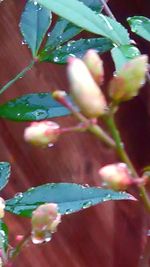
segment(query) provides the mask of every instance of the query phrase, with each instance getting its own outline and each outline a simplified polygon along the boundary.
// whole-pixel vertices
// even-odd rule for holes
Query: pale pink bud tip
[[[117,74],[117,76],[113,77],[113,78],[110,83],[109,90],[110,96],[111,96],[113,100],[120,102],[121,101],[126,101],[131,99],[139,94],[139,91],[143,84],[144,86],[146,74],[148,70],[148,58],[146,55],[142,55],[133,59],[124,65],[124,66]]]
[[[5,202],[3,198],[0,197],[0,219],[4,217],[4,216]]]
[[[58,124],[54,122],[50,121],[44,121],[40,122],[34,122],[30,124],[30,126],[25,129],[24,134],[24,140],[36,146],[38,146],[45,147],[49,145],[53,145],[57,140],[60,134],[59,129],[60,128]]]
[[[75,102],[78,106],[83,114],[88,117],[93,118],[95,118],[106,113],[106,108],[107,106],[105,98],[101,90],[96,83],[87,67],[82,60],[78,58],[74,58],[68,65],[68,76],[70,83],[70,88],[72,96]]]
[[[83,58],[84,63],[85,63],[89,70],[93,78],[98,84],[102,84],[104,79],[104,73],[103,62],[95,50],[91,49],[87,51]]]
[[[39,244],[45,241],[50,241],[52,233],[54,233],[57,229],[58,224],[61,222],[61,216],[59,212],[58,213],[58,208],[57,204],[53,203],[48,203],[50,204],[45,204],[41,205],[33,212],[32,217],[32,222],[31,220],[32,226],[32,239],[33,243]]]
[[[124,163],[118,163],[114,164],[110,164],[103,167],[99,170],[99,172],[102,182],[103,182],[110,188],[117,191],[120,190],[125,190],[129,187],[128,186],[132,184],[132,178],[128,168],[126,164]]]

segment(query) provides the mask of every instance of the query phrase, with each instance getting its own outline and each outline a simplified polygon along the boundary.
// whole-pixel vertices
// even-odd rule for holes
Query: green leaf
[[[46,43],[46,48],[50,48],[50,50],[54,49],[54,48],[63,43],[69,40],[81,32],[82,30],[81,28],[71,23],[67,20],[63,18],[58,18],[58,19],[52,31],[48,33],[48,37],[49,36]],[[99,0],[82,0],[83,3],[89,7],[94,11],[99,12],[102,10],[102,5],[101,5]]]
[[[133,17],[129,17],[127,20],[130,26],[132,31],[136,33],[138,35],[142,37],[148,41],[150,41],[150,19],[146,17],[142,16],[135,16]]]
[[[8,245],[8,229],[6,224],[1,220],[0,221],[0,248],[1,250],[6,252]]]
[[[71,113],[70,112],[70,111],[59,103],[53,99],[50,93],[37,93],[33,94],[30,94],[24,95],[21,97],[11,100],[8,102],[2,105],[0,105],[0,117],[2,117],[10,120],[21,121],[35,121],[47,119],[56,117],[65,116]]]
[[[109,17],[105,16],[101,14],[98,14],[93,11],[88,7],[81,2],[77,0],[57,0],[57,2],[52,0],[37,0],[38,3],[44,6],[49,9],[53,12],[62,17],[73,23],[77,26],[82,28],[88,31],[101,35],[110,39],[115,43],[118,45],[121,44],[129,44],[130,40],[127,31],[121,24],[114,20]]]
[[[6,210],[15,214],[24,216],[29,217],[31,216],[33,211],[40,205],[46,203],[57,203],[59,208],[60,213],[63,214],[72,213],[109,200],[136,200],[132,196],[124,192],[117,192],[110,190],[100,188],[96,187],[84,187],[84,186],[72,183],[50,183],[52,184],[47,184],[32,188],[25,192],[17,194],[15,197],[6,201]]]
[[[129,61],[137,56],[141,55],[140,54],[140,51],[135,46],[131,45],[125,45],[123,46],[115,47],[111,50],[111,54],[114,62],[115,63],[116,71],[119,71],[123,66],[123,65]]]
[[[10,172],[11,172],[10,165],[8,162],[0,162],[0,190],[2,190],[7,184],[9,180]]]
[[[20,26],[21,31],[24,38],[25,44],[26,42],[29,46],[32,52],[33,56],[36,56],[37,54],[43,39],[51,23],[51,19],[52,17],[51,12],[47,9],[43,7],[40,6],[40,5],[30,1],[27,1],[26,5],[21,17]]]
[[[55,51],[53,51],[50,53],[47,52],[47,50],[42,51],[40,55],[39,56],[39,60],[42,61],[55,62],[53,63],[63,64],[67,62],[67,58],[70,56],[73,56],[82,58],[88,49],[92,49],[91,48],[96,50],[101,54],[110,50],[113,46],[112,42],[109,39],[105,38],[91,38],[89,39],[81,39],[77,41],[71,41],[66,44],[66,45],[58,47]]]

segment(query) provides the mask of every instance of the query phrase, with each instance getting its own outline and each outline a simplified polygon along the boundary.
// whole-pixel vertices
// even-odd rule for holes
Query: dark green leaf
[[[6,201],[6,210],[15,214],[30,217],[33,211],[40,205],[44,203],[58,203],[60,213],[63,214],[72,213],[106,201],[111,200],[136,200],[132,196],[124,192],[117,192],[110,190],[94,187],[85,187],[81,185],[70,183],[53,183],[51,184],[47,184],[39,186],[35,188],[32,188],[27,191],[23,193],[20,193],[13,198]]]
[[[53,99],[50,93],[36,93],[34,94],[30,94],[24,95],[21,97],[11,100],[8,102],[2,105],[0,105],[0,117],[6,118],[10,120],[21,121],[35,121],[42,120],[55,117],[65,116],[71,113],[64,107],[59,103]]]
[[[119,71],[123,66],[123,65],[129,61],[137,56],[141,55],[140,54],[140,51],[135,46],[131,45],[123,45],[125,46],[114,47],[111,51],[112,57],[115,64],[116,70]]]
[[[41,4],[55,13],[60,16],[75,24],[75,25],[84,29],[91,32],[101,35],[110,39],[115,43],[118,45],[120,44],[124,45],[125,44],[129,44],[130,40],[126,29],[119,23],[117,21],[110,18],[101,14],[100,15],[96,13],[88,7],[81,2],[77,0],[57,0],[57,2],[52,0],[37,0],[38,3]]]
[[[131,17],[127,19],[132,31],[136,33],[138,35],[149,41],[150,41],[150,19],[146,17],[140,16],[133,16],[135,17]]]
[[[3,249],[1,250],[6,251],[8,246],[8,229],[6,224],[1,220],[0,221],[0,249]]]
[[[7,162],[0,162],[0,190],[2,190],[7,184],[8,183],[11,169],[10,168],[10,164]]]
[[[52,18],[50,11],[46,8],[42,7],[38,4],[35,3],[31,1],[27,1],[25,8],[22,14],[20,24],[20,28],[24,38],[25,43],[27,43],[32,51],[33,56],[36,56],[37,54],[43,39],[51,23],[51,16]]]
[[[88,39],[81,39],[77,41],[71,41],[66,44],[66,45],[58,47],[56,50],[49,53],[45,49],[39,56],[39,60],[42,61],[46,61],[62,64],[66,63],[68,57],[70,56],[74,56],[82,58],[86,51],[91,48],[96,50],[101,54],[105,52],[110,50],[113,46],[111,41],[109,39],[105,38],[92,38]]]
[[[46,44],[46,48],[48,48],[49,46],[50,50],[51,50],[61,44],[69,40],[78,34],[83,30],[65,19],[59,17],[52,31],[48,33],[48,37],[49,36]],[[100,12],[102,8],[102,5],[101,5],[99,0],[83,0],[82,2],[89,7],[94,11]]]

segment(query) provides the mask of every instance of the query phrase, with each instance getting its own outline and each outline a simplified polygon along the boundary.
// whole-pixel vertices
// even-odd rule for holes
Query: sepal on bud
[[[99,172],[102,182],[108,187],[114,190],[119,191],[119,190],[123,191],[127,189],[130,184],[131,186],[132,182],[132,178],[128,168],[126,164],[124,163],[117,163],[115,164],[110,164],[103,167],[99,170]]]
[[[73,99],[80,109],[82,113],[86,116],[90,118],[95,118],[100,116],[106,113],[106,110],[107,106],[105,98],[102,92],[92,77],[91,73],[90,72],[82,60],[77,58],[70,58],[68,62],[69,62],[68,67],[68,75],[70,83],[70,88]]]
[[[83,60],[90,72],[93,78],[98,84],[102,84],[104,79],[104,73],[103,62],[95,50],[91,49],[89,49],[86,53],[83,58]]]
[[[57,140],[59,136],[59,128],[60,128],[58,124],[54,122],[50,121],[44,121],[40,122],[34,122],[30,124],[30,126],[25,129],[24,134],[24,138],[25,140],[33,145],[38,146],[45,147],[49,145],[53,145]]]
[[[129,100],[138,95],[139,91],[139,90],[145,82],[145,79],[146,73],[148,69],[148,58],[146,55],[142,55],[133,59],[124,65],[122,69],[118,72],[116,76],[114,76],[110,83],[109,88],[109,93],[112,99],[116,102],[120,102]]]
[[[59,212],[58,213],[58,208],[57,204],[53,203],[48,203],[50,204],[45,204],[41,205],[33,212],[32,217],[31,224],[32,222],[32,239],[33,243],[38,244],[45,242],[47,242],[51,240],[51,236],[57,229],[58,224],[61,222],[61,216]]]

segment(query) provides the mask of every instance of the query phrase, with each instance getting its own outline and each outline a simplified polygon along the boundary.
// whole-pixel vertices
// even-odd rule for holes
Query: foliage
[[[49,203],[57,204],[59,221],[60,223],[60,216],[70,214],[110,200],[135,200],[135,198],[128,193],[121,190],[129,190],[132,185],[139,194],[138,200],[142,202],[149,213],[150,211],[150,202],[145,185],[149,176],[149,167],[145,168],[140,178],[125,150],[115,120],[115,115],[121,102],[131,99],[137,95],[148,74],[147,61],[147,56],[141,56],[141,52],[131,40],[127,29],[114,18],[107,4],[103,6],[99,0],[56,0],[39,0],[35,1],[26,1],[24,9],[21,15],[19,27],[23,37],[23,42],[28,46],[31,51],[31,63],[4,86],[0,90],[0,95],[20,78],[24,76],[35,64],[41,64],[44,62],[48,62],[56,64],[64,64],[68,63],[67,71],[70,84],[70,94],[68,95],[63,91],[57,91],[53,93],[30,93],[9,101],[0,105],[0,117],[20,122],[27,121],[32,121],[31,128],[32,139],[34,137],[33,124],[38,123],[40,131],[35,138],[42,136],[43,140],[50,141],[51,135],[59,135],[70,132],[80,132],[87,131],[91,133],[102,142],[114,149],[118,153],[121,163],[107,165],[99,171],[98,176],[105,183],[102,187],[88,186],[72,183],[52,183],[40,185],[29,189],[25,192],[19,192],[10,199],[5,200],[5,210],[19,216],[31,217],[39,206]],[[9,264],[18,254],[23,246],[29,241],[31,234],[24,237],[16,248],[9,250],[8,228],[3,219],[4,206],[3,199],[0,199],[0,246],[3,264]],[[110,52],[115,66],[116,75],[112,77],[110,83],[107,87],[109,96],[107,101],[101,89],[104,71],[103,68],[103,62],[97,55],[95,51],[91,54],[87,53],[93,49],[97,51],[100,55],[106,52]],[[127,19],[132,31],[136,33],[148,41],[150,41],[150,19],[142,16],[135,16]],[[75,127],[60,128],[54,129],[50,128],[47,132],[46,123],[41,125],[41,120],[65,116],[74,115],[79,122]],[[10,174],[10,164],[7,162],[0,162],[0,191],[8,184]],[[54,225],[57,221],[53,220],[49,228],[49,223],[41,240],[49,241],[52,234]],[[94,37],[82,38],[78,35],[84,30],[96,34]],[[99,125],[98,120],[94,117],[99,117],[107,127],[108,132]],[[107,13],[106,15],[102,14],[103,7]],[[37,212],[36,224],[40,217]],[[103,113],[99,112],[102,106],[103,103]],[[54,14],[58,17],[55,19]]]

